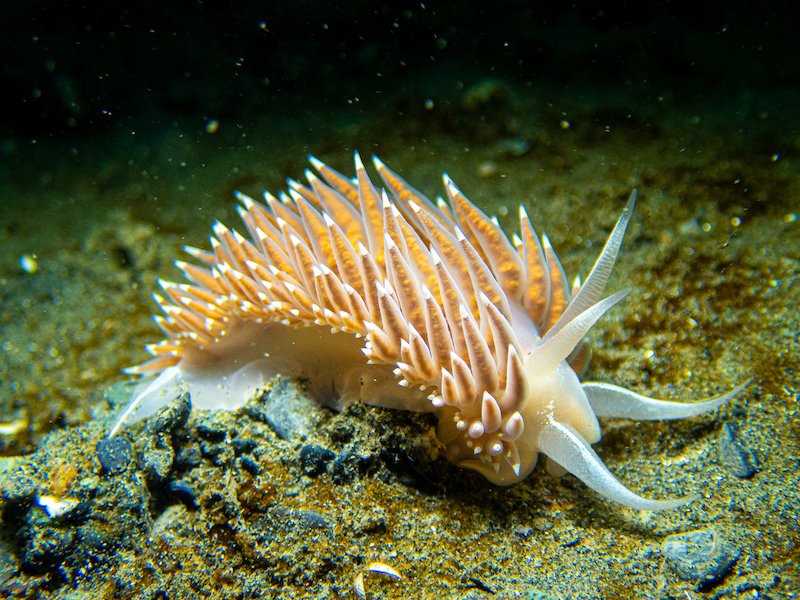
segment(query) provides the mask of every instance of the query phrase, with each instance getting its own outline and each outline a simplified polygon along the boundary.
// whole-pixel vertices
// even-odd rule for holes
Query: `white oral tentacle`
[[[595,382],[582,383],[582,388],[586,393],[593,411],[599,417],[612,417],[639,420],[671,420],[691,417],[710,412],[724,405],[743,391],[750,384],[749,380],[726,393],[712,398],[690,403],[677,402],[657,399],[638,394],[630,390],[612,384]]]
[[[539,435],[539,447],[541,451],[576,477],[589,487],[606,498],[635,509],[654,510],[663,510],[677,508],[689,502],[692,498],[684,498],[661,501],[644,498],[636,494],[623,485],[607,468],[589,444],[569,425],[552,420],[544,426]]]

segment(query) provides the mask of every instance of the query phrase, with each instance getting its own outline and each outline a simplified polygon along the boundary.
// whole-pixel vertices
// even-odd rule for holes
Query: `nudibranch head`
[[[185,248],[195,263],[175,262],[190,283],[161,282],[163,293],[154,296],[164,315],[155,318],[167,338],[147,348],[155,358],[128,372],[156,377],[143,380],[132,401],[111,431],[112,436],[127,417],[144,417],[175,394],[176,386],[187,385],[195,408],[237,408],[275,373],[308,378],[310,392],[322,401],[337,407],[355,401],[408,410],[434,412],[439,419],[438,436],[450,461],[481,473],[494,484],[509,485],[530,475],[540,453],[606,497],[635,508],[662,509],[684,502],[647,500],[628,490],[609,472],[590,445],[601,439],[598,415],[640,419],[682,418],[715,409],[740,390],[693,405],[657,400],[608,384],[579,382],[589,358],[584,335],[626,292],[602,296],[637,200],[634,191],[586,279],[570,285],[549,238],[537,234],[523,207],[519,212],[519,232],[510,241],[497,223],[470,201],[446,174],[443,181],[447,199],[432,202],[375,157],[374,165],[386,188],[376,189],[357,153],[353,179],[312,158],[317,173],[306,171],[307,185],[289,179],[289,192],[276,197],[265,191],[263,204],[238,192],[239,212],[249,236],[215,222],[209,250]]]

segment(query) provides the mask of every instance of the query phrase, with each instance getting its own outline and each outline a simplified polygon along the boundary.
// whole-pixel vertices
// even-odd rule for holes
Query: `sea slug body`
[[[210,251],[186,247],[195,263],[175,262],[190,283],[161,282],[163,293],[154,296],[164,315],[155,318],[167,338],[147,348],[154,358],[128,372],[145,376],[110,436],[128,419],[145,417],[174,396],[179,385],[188,385],[194,407],[204,409],[237,408],[275,373],[307,378],[311,394],[334,408],[358,401],[391,408],[435,413],[438,419],[437,434],[451,462],[478,472],[494,483],[506,486],[528,477],[542,452],[555,471],[567,470],[603,496],[630,507],[655,510],[676,507],[686,500],[650,500],[631,492],[611,474],[591,447],[601,436],[597,416],[643,420],[684,418],[712,411],[736,395],[743,385],[722,396],[691,404],[652,399],[613,385],[578,380],[590,357],[582,339],[598,319],[625,296],[625,291],[601,298],[636,203],[634,191],[585,281],[570,284],[547,236],[537,234],[523,207],[519,207],[519,233],[510,242],[499,226],[468,199],[445,174],[446,199],[429,200],[376,158],[373,163],[386,188],[376,189],[357,153],[353,180],[312,157],[317,174],[307,170],[307,185],[289,179],[289,192],[276,197],[265,192],[263,204],[238,193],[239,211],[250,238],[218,222],[213,227]]]

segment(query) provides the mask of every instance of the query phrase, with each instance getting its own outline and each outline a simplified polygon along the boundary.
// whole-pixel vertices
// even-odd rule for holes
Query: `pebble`
[[[202,461],[201,452],[194,444],[190,446],[185,446],[180,448],[176,454],[174,464],[177,469],[181,471],[188,471],[200,465]]]
[[[226,439],[228,428],[225,414],[221,411],[215,411],[201,416],[197,420],[196,425],[196,429],[198,433],[202,438],[211,442],[220,442]]]
[[[101,464],[102,470],[104,474],[115,474],[124,471],[131,461],[132,457],[132,447],[129,441],[123,437],[118,436],[110,438],[104,438],[96,444],[96,453]]]
[[[300,451],[299,458],[304,474],[311,477],[317,477],[325,472],[329,463],[334,460],[336,456],[334,452],[322,446],[311,444],[303,446]]]
[[[167,435],[162,433],[155,436],[145,438],[142,449],[138,458],[138,465],[145,475],[148,483],[155,485],[161,485],[166,481],[172,468],[175,454]]]
[[[154,416],[148,420],[145,426],[145,431],[152,434],[163,433],[171,433],[186,424],[191,412],[191,402],[189,392],[183,392],[180,396],[156,412]]]
[[[194,509],[198,509],[197,497],[195,492],[191,485],[181,480],[173,480],[168,483],[167,489],[170,495],[180,501],[189,508]]]
[[[239,459],[242,468],[249,473],[254,476],[260,475],[261,469],[255,460],[249,456],[243,456]]]
[[[738,429],[733,423],[724,423],[720,432],[718,445],[720,461],[725,468],[738,478],[746,479],[751,477],[759,471],[759,462],[754,452],[743,444],[738,435]]]
[[[311,510],[291,509],[281,506],[277,506],[268,511],[272,521],[273,529],[278,532],[287,532],[285,531],[300,532],[321,529],[326,530],[329,536],[333,536],[333,524],[322,514],[316,511]]]
[[[675,573],[683,580],[696,582],[696,591],[707,591],[722,581],[739,558],[740,551],[723,538],[715,527],[671,535],[666,538],[662,546],[662,551],[667,562]]]
[[[361,456],[351,450],[344,450],[338,455],[333,463],[331,474],[332,481],[337,484],[349,483],[353,481],[368,470],[371,462],[371,457]]]
[[[225,452],[228,447],[225,443],[221,443],[208,442],[204,441],[200,443],[200,452],[202,456],[210,460],[217,466],[224,464],[224,460],[220,458]]]
[[[371,512],[360,517],[355,524],[354,530],[357,534],[364,535],[380,534],[385,533],[388,529],[388,525],[385,511],[379,507],[374,507]]]
[[[535,530],[531,527],[525,526],[514,527],[513,533],[519,538],[523,540],[530,538],[533,534]]]
[[[251,453],[257,446],[257,441],[252,439],[246,438],[238,438],[238,437],[232,440],[232,444],[236,455]]]
[[[270,390],[262,395],[257,401],[249,403],[245,408],[245,412],[251,417],[267,424],[282,440],[305,439],[313,432],[319,421],[320,408],[316,402],[301,391],[293,381],[289,379],[282,378],[277,381]]]

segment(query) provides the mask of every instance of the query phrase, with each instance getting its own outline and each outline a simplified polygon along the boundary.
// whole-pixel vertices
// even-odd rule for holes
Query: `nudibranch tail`
[[[687,417],[716,409],[742,389],[695,405],[654,400],[609,384],[580,383],[578,376],[588,364],[589,352],[584,338],[589,329],[628,292],[602,297],[637,201],[634,190],[586,279],[570,282],[548,236],[537,233],[523,206],[519,209],[519,232],[509,239],[496,221],[468,199],[448,175],[442,176],[446,198],[432,202],[375,156],[372,163],[383,185],[374,185],[358,153],[354,153],[355,177],[350,178],[311,156],[305,183],[289,178],[288,193],[263,193],[263,203],[237,192],[237,210],[250,237],[215,221],[208,250],[184,247],[194,263],[175,261],[189,283],[159,282],[162,292],[153,296],[163,315],[154,319],[167,338],[146,348],[154,358],[128,372],[157,377],[138,386],[131,403],[109,432],[113,436],[126,420],[147,416],[185,386],[196,409],[237,408],[276,374],[305,378],[312,396],[336,408],[359,401],[386,407],[435,413],[439,420],[437,434],[452,462],[477,471],[494,483],[507,486],[530,475],[541,452],[602,495],[635,508],[668,509],[683,501],[649,501],[626,489],[605,467],[590,446],[601,438],[598,415],[642,419]]]

